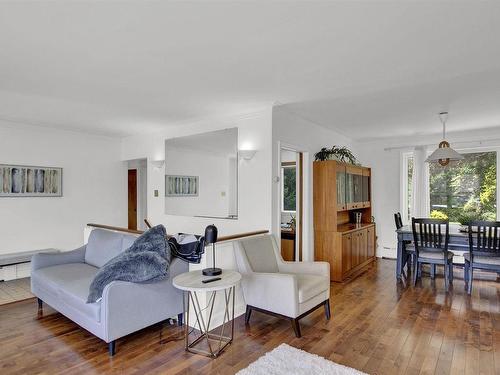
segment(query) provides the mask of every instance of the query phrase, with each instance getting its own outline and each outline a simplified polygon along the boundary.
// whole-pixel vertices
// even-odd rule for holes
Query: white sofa
[[[235,242],[235,256],[239,271],[242,275],[242,286],[244,298],[247,305],[245,320],[248,325],[252,310],[254,310],[289,319],[297,337],[302,337],[298,320],[324,305],[326,318],[330,319],[330,307],[329,303],[330,289],[330,265],[326,262],[288,262],[283,260],[273,235],[264,235],[239,240]]]
[[[43,301],[82,327],[109,344],[109,355],[115,355],[115,340],[146,327],[177,315],[180,324],[182,324],[183,302],[182,292],[172,286],[172,280],[176,275],[188,271],[188,263],[173,257],[169,270],[169,279],[152,283],[134,283],[122,281],[113,281],[105,287],[101,301],[94,303],[86,303],[90,284],[98,271],[105,263],[129,247],[137,239],[134,235],[99,229],[94,229],[91,233],[87,244],[80,248],[72,251],[53,254],[38,254],[32,257],[31,282],[31,291],[38,299],[40,309]]]

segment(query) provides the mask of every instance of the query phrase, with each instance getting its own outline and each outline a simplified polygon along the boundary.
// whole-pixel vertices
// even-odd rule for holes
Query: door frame
[[[277,170],[281,174],[281,167],[282,163],[281,156],[281,150],[286,150],[302,154],[302,173],[301,180],[297,179],[297,187],[299,192],[301,184],[302,188],[302,205],[299,204],[298,211],[302,208],[301,212],[296,213],[298,220],[296,225],[301,231],[296,239],[295,261],[314,260],[314,254],[310,255],[310,248],[309,244],[311,220],[310,208],[312,200],[312,196],[310,192],[310,174],[311,168],[309,155],[309,151],[305,150],[301,147],[283,142],[277,140]],[[276,222],[274,223],[279,232],[278,234],[278,245],[281,252],[281,212],[282,182],[280,176],[277,192]],[[302,253],[299,258],[299,249],[302,245]]]

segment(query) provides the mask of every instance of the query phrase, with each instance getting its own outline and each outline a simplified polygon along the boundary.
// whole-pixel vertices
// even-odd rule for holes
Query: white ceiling
[[[449,131],[499,126],[500,120],[500,50],[498,46],[500,1],[366,2],[286,2],[282,1],[224,2],[155,2],[151,1],[107,2],[40,1],[34,2],[4,1],[0,3],[0,119],[121,136],[157,130],[193,119],[248,113],[279,103],[301,116],[341,132],[358,140],[439,132],[439,123],[435,114],[444,109],[450,110]]]

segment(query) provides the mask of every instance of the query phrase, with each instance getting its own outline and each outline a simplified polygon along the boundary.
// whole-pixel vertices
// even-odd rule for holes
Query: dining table
[[[469,237],[467,232],[460,231],[461,225],[451,224],[449,226],[449,235],[448,250],[454,253],[454,259],[453,261],[454,265],[458,265],[463,266],[464,263],[463,258],[463,254],[469,250]],[[413,241],[413,234],[411,225],[406,225],[396,230],[398,240],[397,249],[397,255],[396,278],[400,280],[408,258],[405,247],[405,243],[409,241]]]

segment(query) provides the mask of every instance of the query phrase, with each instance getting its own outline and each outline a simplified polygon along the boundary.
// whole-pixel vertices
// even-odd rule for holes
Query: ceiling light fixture
[[[438,114],[443,127],[443,140],[439,144],[438,148],[426,159],[426,162],[432,162],[436,161],[442,166],[448,165],[450,161],[454,161],[463,159],[464,157],[456,151],[450,147],[450,143],[446,141],[446,122],[448,118],[448,112],[442,112]]]

